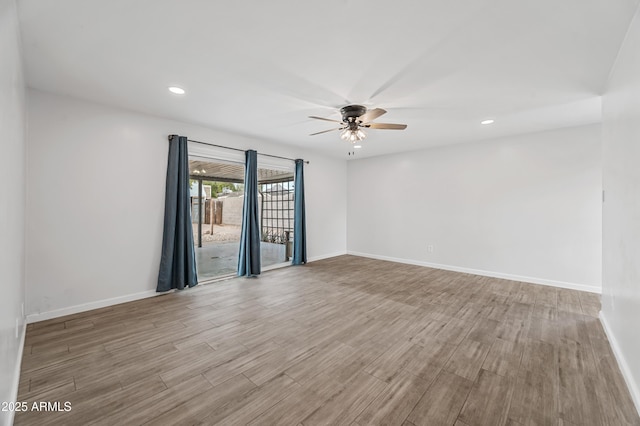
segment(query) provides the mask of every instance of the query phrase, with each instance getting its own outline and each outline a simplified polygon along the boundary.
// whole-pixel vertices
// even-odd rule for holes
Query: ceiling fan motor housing
[[[346,123],[355,122],[357,118],[365,114],[367,110],[366,106],[358,105],[348,105],[341,108],[340,111],[342,115],[342,120]]]

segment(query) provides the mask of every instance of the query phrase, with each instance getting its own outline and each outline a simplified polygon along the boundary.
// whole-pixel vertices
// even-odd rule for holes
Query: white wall
[[[348,165],[348,252],[363,254],[462,271],[595,291],[599,291],[601,282],[601,201],[600,125],[591,125],[488,141],[482,141],[389,156],[352,161]],[[433,245],[433,252],[428,251],[428,245]]]
[[[640,302],[640,89],[640,8],[630,27],[613,69],[603,101],[603,184],[605,192],[605,201],[603,205],[603,289],[601,317],[639,412],[640,408]]]
[[[22,306],[25,291],[24,268],[24,223],[25,201],[24,188],[25,166],[25,88],[22,67],[21,48],[15,0],[0,0],[0,94],[0,207],[0,298],[0,401],[15,401],[24,329],[23,325]],[[7,425],[11,423],[12,413],[0,412],[0,424]],[[18,324],[18,334],[16,337],[16,320]]]
[[[174,121],[31,90],[28,94],[29,137],[28,141],[27,254],[27,310],[29,322],[149,295],[155,291],[161,250],[164,203],[164,191],[168,146],[167,134],[181,134],[193,139],[294,158],[301,157],[310,161],[305,170],[308,248],[310,259],[346,252],[346,195],[340,191],[346,179],[346,161],[328,158],[316,153],[230,134]]]

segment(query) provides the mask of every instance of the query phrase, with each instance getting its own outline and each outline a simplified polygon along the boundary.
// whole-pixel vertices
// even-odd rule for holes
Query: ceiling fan
[[[364,128],[379,129],[383,129],[404,130],[407,126],[406,124],[374,123],[373,121],[387,112],[386,110],[379,108],[368,110],[365,106],[357,105],[348,105],[341,108],[340,112],[342,116],[342,121],[315,116],[309,116],[309,118],[339,123],[340,127],[310,134],[312,136],[337,130],[342,131],[341,136],[342,139],[355,143],[365,138]]]

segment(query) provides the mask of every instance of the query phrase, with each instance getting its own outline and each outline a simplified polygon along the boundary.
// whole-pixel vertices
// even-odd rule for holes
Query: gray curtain
[[[184,136],[170,135],[169,140],[169,151],[166,182],[165,209],[162,250],[157,286],[157,292],[162,292],[174,289],[181,289],[197,285],[197,278],[190,205],[190,191],[187,140]]]
[[[298,158],[295,162],[295,175],[294,198],[294,229],[293,256],[292,265],[298,265],[303,264],[307,262],[306,238],[305,197],[304,199],[304,161]]]
[[[245,152],[245,170],[244,193],[244,201],[242,219],[242,225],[238,266],[238,276],[255,276],[260,274],[261,270],[260,247],[260,234],[258,208],[257,158],[257,152],[254,150],[249,150]]]

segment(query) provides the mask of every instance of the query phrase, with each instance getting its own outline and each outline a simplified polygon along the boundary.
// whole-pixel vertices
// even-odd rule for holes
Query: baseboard
[[[18,401],[18,392],[20,379],[21,367],[21,363],[23,355],[25,342],[27,322],[23,322],[21,333],[21,337],[16,360],[15,365],[10,401],[14,402]],[[14,410],[10,410],[8,416],[8,425],[13,425],[14,421],[14,417],[15,413]]]
[[[614,354],[617,362],[630,393],[638,414],[640,415],[640,384],[635,383],[629,366],[616,338],[611,329],[603,311],[600,311],[599,318]]]
[[[154,290],[149,290],[147,291],[101,300],[49,311],[27,315],[26,322],[30,324],[31,323],[47,320],[64,316],[101,308],[160,295],[167,293],[159,293]]]
[[[346,251],[341,251],[343,252],[339,252],[328,254],[317,256],[312,257],[308,258],[307,263],[318,261],[326,259],[340,256],[348,254]]]
[[[490,277],[530,283],[589,292],[600,294],[602,288],[594,286],[532,277],[522,276],[504,273],[446,265],[414,260],[397,258],[360,252],[348,251],[347,254],[381,260],[427,267],[431,268],[471,274]]]

